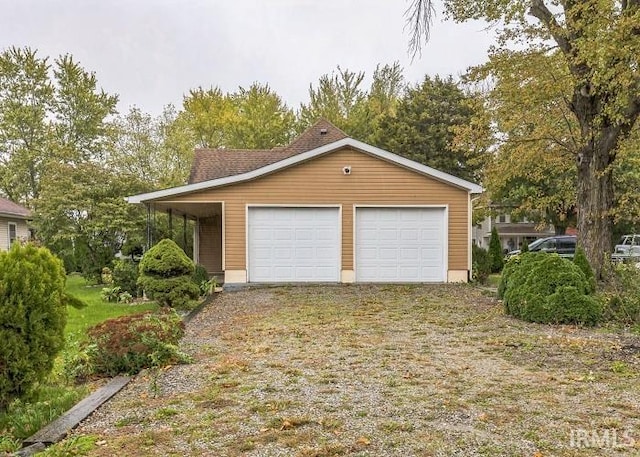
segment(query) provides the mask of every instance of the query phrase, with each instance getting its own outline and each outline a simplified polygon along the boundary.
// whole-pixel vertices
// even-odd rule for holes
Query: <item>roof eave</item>
[[[19,219],[24,220],[31,220],[33,216],[29,215],[19,214],[15,213],[5,212],[0,212],[0,217],[7,218]]]
[[[474,194],[483,192],[483,188],[478,185],[403,157],[351,138],[345,138],[312,150],[295,155],[254,170],[240,174],[162,190],[153,192],[126,197],[127,202],[134,204],[143,204],[170,197],[175,197],[194,192],[247,181],[260,177],[341,148],[346,147],[351,147],[373,155],[401,166],[415,171],[424,175]]]

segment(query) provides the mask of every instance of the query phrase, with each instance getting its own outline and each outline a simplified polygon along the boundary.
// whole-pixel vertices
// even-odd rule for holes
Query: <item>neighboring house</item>
[[[160,210],[195,219],[194,259],[224,283],[333,282],[441,282],[468,281],[471,268],[471,194],[482,192],[480,186],[353,139],[325,120],[321,120],[286,147],[269,150],[197,150],[188,185],[129,197],[128,202],[147,205],[150,211]]]
[[[27,209],[4,198],[0,197],[0,251],[4,251],[8,250],[13,242],[19,240],[29,240],[30,234],[27,222],[31,217],[31,212]]]
[[[473,242],[484,249],[488,249],[490,241],[492,228],[495,226],[498,233],[502,249],[507,252],[521,248],[525,244],[529,244],[537,239],[556,235],[553,227],[549,226],[539,229],[535,223],[526,220],[512,221],[511,217],[508,213],[503,213],[493,217],[488,217],[474,226],[472,233]]]

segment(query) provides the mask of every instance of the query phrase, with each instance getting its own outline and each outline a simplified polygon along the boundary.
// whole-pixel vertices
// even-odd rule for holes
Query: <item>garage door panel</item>
[[[339,235],[339,208],[251,207],[248,211],[248,260],[249,282],[335,282],[339,280],[339,265],[341,241]]]
[[[356,272],[356,280],[366,282],[440,282],[445,280],[446,250],[446,225],[444,208],[400,208],[356,208],[356,238],[355,242]]]

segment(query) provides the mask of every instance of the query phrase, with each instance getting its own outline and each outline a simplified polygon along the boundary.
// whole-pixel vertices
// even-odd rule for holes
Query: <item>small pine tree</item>
[[[494,225],[491,232],[491,237],[489,247],[489,254],[491,265],[491,273],[497,273],[501,271],[503,267],[504,263],[504,258],[500,241],[497,230]]]
[[[0,254],[0,411],[11,401],[24,395],[37,382],[41,381],[52,369],[55,357],[64,345],[64,329],[67,317],[67,298],[64,293],[66,277],[62,261],[55,257],[48,249],[15,243],[9,251]]]
[[[595,276],[584,251],[582,247],[578,247],[576,250],[573,261],[583,272],[589,284],[590,291],[591,293],[595,292],[596,288],[596,283]]]

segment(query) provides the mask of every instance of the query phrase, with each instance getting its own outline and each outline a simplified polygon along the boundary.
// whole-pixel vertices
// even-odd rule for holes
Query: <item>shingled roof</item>
[[[321,119],[306,130],[286,147],[280,147],[268,150],[208,149],[196,149],[189,180],[189,184],[197,183],[240,174],[255,170],[298,154],[303,153],[348,137],[344,132],[325,119]]]
[[[31,217],[31,213],[28,209],[21,206],[7,199],[0,197],[0,216],[9,216],[21,219],[27,219]]]

